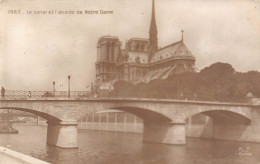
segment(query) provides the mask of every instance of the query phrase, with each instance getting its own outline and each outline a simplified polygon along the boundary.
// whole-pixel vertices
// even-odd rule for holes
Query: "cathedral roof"
[[[142,64],[147,64],[148,62],[148,53],[146,52],[133,52],[129,51],[128,54],[129,56],[128,61],[129,63],[133,63],[140,62]]]
[[[158,49],[154,55],[153,55],[151,59],[151,63],[153,63],[161,60],[173,58],[178,59],[191,59],[195,60],[195,58],[188,49],[183,42],[184,41],[179,41],[159,49],[159,51]]]

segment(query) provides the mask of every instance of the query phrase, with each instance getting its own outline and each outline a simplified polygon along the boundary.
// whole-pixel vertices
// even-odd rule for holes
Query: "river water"
[[[46,145],[47,126],[36,126],[32,125],[28,126],[24,125],[16,125],[16,127],[19,131],[19,134],[0,134],[0,145],[37,158],[56,164],[100,164],[104,163],[113,164],[122,164],[145,163],[162,164],[166,163],[173,164],[260,164],[260,144],[252,143],[247,143],[204,139],[192,138],[187,138],[187,144],[183,146],[166,145],[151,143],[143,143],[142,138],[142,134],[138,134],[115,132],[94,131],[82,130],[79,131],[79,149],[63,149]],[[248,153],[244,154],[239,153],[239,149],[246,149],[248,146]]]

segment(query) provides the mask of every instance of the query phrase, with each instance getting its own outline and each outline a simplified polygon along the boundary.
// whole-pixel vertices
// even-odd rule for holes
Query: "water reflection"
[[[124,163],[128,164],[137,163],[157,163],[192,164],[196,163],[203,164],[245,164],[260,164],[260,144],[213,140],[204,139],[188,138],[186,146],[177,146],[152,143],[143,143],[142,138],[142,134],[121,133],[113,132],[92,131],[80,130],[79,133],[79,149],[64,149],[46,145],[46,139],[47,129],[43,126],[17,126],[19,134],[12,135],[0,134],[0,145],[5,146],[10,145],[10,148],[18,151],[49,162],[57,164],[79,164],[92,163],[99,164],[103,163],[120,164]],[[241,151],[245,149],[252,155],[241,155]]]

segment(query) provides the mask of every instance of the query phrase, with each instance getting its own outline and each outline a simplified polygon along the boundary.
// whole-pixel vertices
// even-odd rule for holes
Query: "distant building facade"
[[[189,50],[185,45],[183,41],[183,30],[182,33],[182,39],[179,41],[158,49],[157,26],[155,16],[155,9],[154,0],[153,0],[152,5],[152,10],[151,23],[149,33],[149,39],[139,38],[132,38],[126,42],[124,50],[121,47],[122,43],[117,36],[104,36],[99,39],[97,45],[96,79],[95,84],[103,90],[109,90],[113,89],[111,84],[115,81],[122,80],[134,83],[138,83],[143,82],[147,83],[155,79],[166,79],[170,75],[185,72],[191,72],[195,71],[195,58]]]

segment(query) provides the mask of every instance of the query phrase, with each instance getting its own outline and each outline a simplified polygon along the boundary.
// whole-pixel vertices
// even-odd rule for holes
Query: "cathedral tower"
[[[155,17],[155,9],[154,0],[152,2],[152,13],[151,22],[149,34],[149,51],[150,55],[152,55],[158,50],[158,46],[157,31],[157,27]]]
[[[110,81],[116,78],[116,60],[121,50],[121,43],[118,38],[119,37],[109,36],[104,36],[100,38],[99,38],[97,46],[97,53],[96,72],[96,83],[100,83]]]

